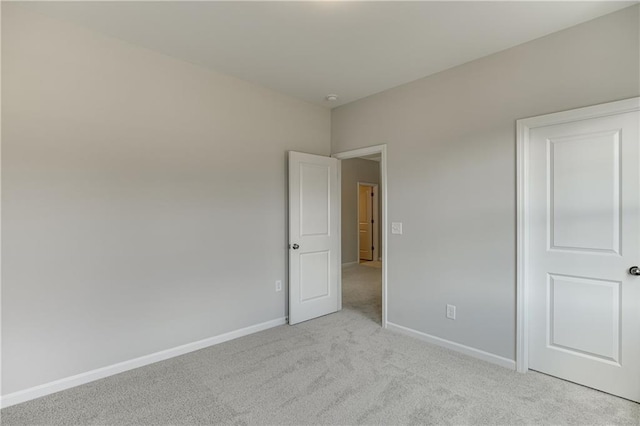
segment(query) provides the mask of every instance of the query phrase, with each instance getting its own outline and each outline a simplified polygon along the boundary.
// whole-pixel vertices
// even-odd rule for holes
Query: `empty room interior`
[[[421,1],[258,1],[2,1],[1,13],[1,420],[3,425],[356,424],[474,424],[640,425],[640,5],[638,1],[543,1],[537,2]]]

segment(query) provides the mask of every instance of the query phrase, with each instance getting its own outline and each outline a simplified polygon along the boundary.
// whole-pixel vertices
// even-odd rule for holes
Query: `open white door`
[[[528,150],[529,168],[526,175],[528,195],[528,214],[525,270],[529,301],[529,368],[640,402],[640,273],[637,267],[640,263],[640,118],[638,98],[544,117],[523,120],[528,127]]]
[[[338,311],[339,302],[338,283],[340,263],[338,258],[340,239],[338,234],[339,224],[338,181],[338,159],[296,152],[289,152],[289,324],[294,324]]]

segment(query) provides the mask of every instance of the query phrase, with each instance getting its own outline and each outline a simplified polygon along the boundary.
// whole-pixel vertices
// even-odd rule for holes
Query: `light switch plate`
[[[402,234],[403,232],[402,227],[402,223],[400,222],[392,222],[391,226],[391,230],[392,234]]]

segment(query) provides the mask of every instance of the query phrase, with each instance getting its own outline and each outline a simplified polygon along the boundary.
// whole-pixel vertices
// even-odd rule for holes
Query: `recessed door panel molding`
[[[304,253],[300,255],[300,275],[306,279],[305,285],[301,287],[300,296],[300,301],[305,302],[322,297],[330,296],[330,290],[331,286],[330,277],[330,251],[319,251],[321,252]]]
[[[526,119],[518,121],[518,203],[517,368],[521,373],[531,369],[581,384],[635,401],[640,402],[640,276],[634,275],[632,266],[640,264],[640,97],[622,101]]]
[[[620,254],[620,129],[550,138],[547,141],[548,160],[549,230],[549,248],[557,250],[576,250],[597,253]]]
[[[602,280],[571,276],[548,274],[548,296],[549,300],[548,319],[548,346],[571,352],[579,356],[588,356],[619,364],[620,328],[620,282]]]
[[[331,199],[329,195],[330,181],[330,167],[323,165],[304,163],[300,163],[300,186],[299,190],[300,208],[301,213],[300,218],[300,236],[325,236],[329,235],[331,222],[330,214],[331,204]]]

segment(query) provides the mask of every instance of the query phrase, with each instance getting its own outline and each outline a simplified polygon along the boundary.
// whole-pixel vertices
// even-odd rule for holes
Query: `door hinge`
[[[374,222],[373,218],[371,221],[372,225]]]
[[[375,249],[372,245],[371,249],[374,250]]]
[[[371,197],[374,197],[374,193],[372,191],[371,193]]]

